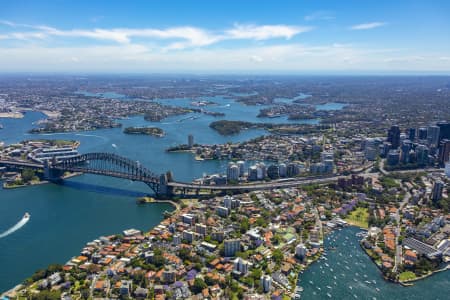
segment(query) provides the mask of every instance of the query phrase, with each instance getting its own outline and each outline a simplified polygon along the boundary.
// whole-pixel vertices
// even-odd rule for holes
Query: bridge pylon
[[[162,174],[160,175],[159,184],[159,189],[157,193],[159,195],[169,197],[173,196],[173,187],[169,186],[168,183],[173,180],[173,176],[171,172],[167,172],[166,174]]]
[[[57,181],[61,180],[62,176],[64,175],[64,171],[57,169],[53,168],[52,165],[54,165],[47,160],[45,161],[44,162],[44,179],[50,181]]]

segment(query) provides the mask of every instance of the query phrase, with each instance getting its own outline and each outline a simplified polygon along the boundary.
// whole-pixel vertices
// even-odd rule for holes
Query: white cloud
[[[133,29],[131,28],[123,28],[103,29],[99,28],[89,29],[77,29],[65,30],[43,25],[36,25],[20,24],[7,21],[0,21],[1,24],[14,28],[24,27],[33,30],[22,32],[11,32],[5,34],[4,39],[43,39],[52,37],[81,38],[110,41],[123,44],[131,43],[133,38],[142,38],[162,40],[178,40],[176,41],[170,41],[169,45],[164,47],[165,50],[184,49],[190,47],[201,47],[206,46],[226,40],[246,39],[249,40],[264,40],[276,38],[281,38],[290,39],[294,36],[301,33],[312,30],[312,27],[280,25],[264,25],[260,26],[252,25],[241,25],[237,24],[232,28],[214,32],[201,28],[188,26],[165,28],[166,29],[148,28]]]
[[[376,28],[381,27],[387,25],[387,23],[383,22],[372,22],[370,23],[365,23],[354,25],[349,28],[352,30],[367,30]]]
[[[229,39],[245,39],[264,40],[274,38],[281,38],[290,39],[294,36],[298,34],[312,30],[312,27],[300,26],[274,25],[254,26],[256,25],[244,25],[236,24],[233,29],[227,30],[226,33]]]
[[[422,55],[404,52],[405,50],[368,49],[352,45],[326,45],[312,46],[293,43],[294,44],[262,45],[257,45],[250,47],[228,48],[192,48],[181,51],[162,51],[153,49],[146,45],[132,44],[120,44],[108,46],[64,47],[49,47],[34,46],[19,48],[0,48],[0,63],[3,71],[30,71],[95,72],[140,72],[144,73],[177,72],[256,72],[263,73],[275,71],[280,72],[301,72],[318,71],[327,72],[354,71],[354,72],[371,70],[376,71],[414,70],[418,71],[423,70],[448,71],[450,67],[450,61],[443,61],[438,58],[446,54]],[[407,57],[411,60],[389,60],[388,57]]]

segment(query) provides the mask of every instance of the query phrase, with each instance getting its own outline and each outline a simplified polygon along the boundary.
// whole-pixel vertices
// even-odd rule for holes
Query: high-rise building
[[[191,134],[189,134],[188,137],[188,147],[191,148],[194,146],[194,136]]]
[[[195,232],[201,235],[205,236],[207,232],[207,226],[203,224],[195,224]]]
[[[412,141],[414,141],[416,136],[416,128],[409,128],[408,131],[408,139]]]
[[[399,162],[400,158],[400,154],[398,150],[391,150],[388,152],[387,159],[387,164],[390,165],[397,165]]]
[[[267,170],[267,174],[270,179],[276,179],[280,177],[279,165],[270,165]]]
[[[295,256],[302,260],[306,257],[306,248],[304,244],[301,243],[297,245],[295,249]]]
[[[256,165],[257,167],[257,179],[260,180],[264,179],[266,177],[267,173],[266,165],[265,164],[261,162]]]
[[[172,268],[174,267],[166,267],[163,272],[162,274],[162,278],[164,283],[171,283],[175,282],[176,278],[176,271]]]
[[[233,197],[228,195],[224,196],[223,202],[223,206],[229,209],[230,210],[232,209],[232,205]]]
[[[260,279],[261,285],[264,293],[268,293],[269,292],[271,287],[272,279],[270,275],[262,275]]]
[[[416,159],[418,164],[421,165],[427,165],[428,163],[429,150],[427,146],[421,144],[416,147]]]
[[[419,140],[423,140],[427,139],[427,128],[423,127],[421,127],[420,129],[419,127],[418,134],[418,138]]]
[[[258,176],[257,172],[258,174],[257,167],[255,166],[250,166],[250,168],[248,170],[248,180],[250,181],[254,181],[258,180]]]
[[[238,181],[239,179],[240,169],[238,165],[234,163],[229,163],[227,169],[227,180],[230,181]]]
[[[443,139],[440,143],[439,147],[439,151],[438,160],[440,165],[442,166],[446,165],[444,164],[449,161],[450,151],[450,139]]]
[[[399,147],[400,143],[400,130],[398,126],[397,125],[393,125],[388,131],[387,141],[390,143],[391,143],[393,149],[397,149]]]
[[[252,265],[249,261],[245,260],[240,257],[238,257],[233,261],[234,271],[238,273],[240,273],[240,275],[244,275],[248,273],[249,269]]]
[[[433,203],[435,203],[442,199],[442,195],[444,186],[444,183],[441,181],[439,180],[434,183],[434,185],[432,191],[431,200],[432,198]]]
[[[280,177],[286,177],[287,173],[287,168],[285,163],[280,163],[279,166],[279,173]]]
[[[287,177],[294,177],[300,174],[300,168],[298,164],[293,162],[287,165],[287,172],[286,170]]]
[[[241,250],[241,243],[239,239],[230,239],[224,241],[224,256],[226,257],[230,257],[235,256],[236,252],[242,251]]]
[[[436,126],[430,126],[428,127],[427,136],[428,144],[433,146],[436,147],[437,147],[439,143],[440,127]]]
[[[245,162],[243,161],[237,161],[237,163],[236,163],[239,168],[239,175],[240,177],[244,176],[245,170]]]
[[[439,134],[439,142],[444,139],[449,139],[450,141],[450,122],[441,121],[443,122],[438,122],[437,125],[440,129]]]
[[[450,160],[445,166],[445,174],[449,179],[450,177]]]
[[[407,140],[405,140],[402,142],[401,149],[401,162],[404,164],[406,164],[410,162],[410,153],[412,146],[412,145],[411,141]]]

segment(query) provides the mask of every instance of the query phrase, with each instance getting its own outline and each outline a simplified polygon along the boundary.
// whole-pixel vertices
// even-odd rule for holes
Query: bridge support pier
[[[64,171],[57,169],[52,168],[48,161],[45,161],[44,164],[44,179],[50,181],[57,181],[61,180],[63,175],[64,175]]]
[[[163,196],[169,198],[173,196],[174,195],[174,191],[173,187],[168,185],[169,179],[170,179],[168,175],[166,174],[162,174],[160,177],[158,191],[155,191],[157,195]]]

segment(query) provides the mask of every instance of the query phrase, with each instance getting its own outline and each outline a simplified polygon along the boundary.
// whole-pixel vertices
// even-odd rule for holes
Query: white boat
[[[332,298],[332,295],[329,293],[327,293],[327,296],[330,298]]]
[[[376,291],[379,292],[381,290],[378,288],[376,288]]]
[[[371,284],[371,282],[367,280],[365,281],[367,284]]]
[[[26,212],[23,217],[25,219],[29,219],[30,218],[30,214],[27,212]]]
[[[326,287],[329,289],[333,288],[332,287],[328,285]]]
[[[352,290],[352,286],[349,286],[349,289]]]

